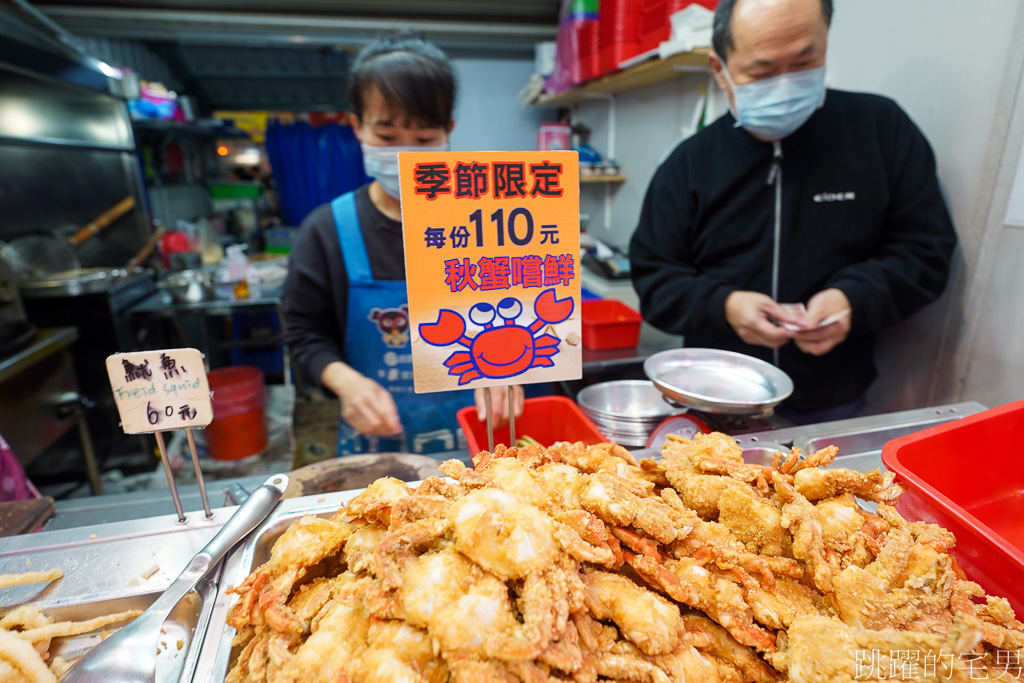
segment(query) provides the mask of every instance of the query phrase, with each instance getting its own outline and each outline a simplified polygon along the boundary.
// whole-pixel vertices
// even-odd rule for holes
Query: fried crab
[[[274,545],[270,559],[233,591],[240,595],[227,620],[236,630],[236,653],[228,681],[368,683],[377,681],[543,683],[625,681],[644,683],[881,680],[889,660],[860,671],[855,656],[866,648],[905,651],[922,659],[941,651],[972,658],[969,671],[956,662],[943,669],[949,680],[1013,678],[1024,650],[1024,628],[1005,599],[991,596],[965,576],[950,553],[956,538],[938,526],[905,520],[893,506],[902,490],[887,473],[859,473],[832,466],[838,452],[832,446],[804,457],[797,448],[766,466],[746,463],[737,442],[717,432],[688,439],[670,436],[658,458],[639,461],[619,445],[568,443],[497,449],[475,455],[470,466],[454,459],[440,466],[449,479],[430,478],[415,488],[394,479],[379,479],[330,518],[305,517],[293,524]],[[864,499],[879,504],[875,514],[860,507]],[[1018,654],[1015,670],[1000,653]]]

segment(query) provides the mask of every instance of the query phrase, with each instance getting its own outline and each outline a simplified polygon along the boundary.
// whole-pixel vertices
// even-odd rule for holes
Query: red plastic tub
[[[585,348],[593,350],[604,350],[636,347],[638,341],[642,318],[637,311],[616,300],[608,299],[582,301],[582,341]]]
[[[604,435],[571,399],[561,396],[544,396],[524,400],[524,414],[515,421],[517,439],[526,435],[546,446],[559,441],[580,441],[589,445],[607,441]],[[465,434],[470,454],[475,455],[488,447],[486,423],[479,420],[474,405],[458,410],[457,420]],[[509,432],[506,426],[494,428],[494,442],[508,445]]]
[[[265,390],[263,370],[254,367],[237,366],[212,370],[208,375],[209,385],[212,392],[213,420],[204,432],[211,457],[218,460],[237,460],[260,454],[267,449],[268,440],[264,416]]]
[[[906,518],[939,524],[956,535],[957,543],[951,553],[961,565],[970,579],[978,583],[990,594],[1007,597],[1018,616],[1024,613],[1024,459],[1021,454],[1024,441],[1024,401],[1018,401],[893,440],[883,446],[882,461],[907,488],[896,507]]]

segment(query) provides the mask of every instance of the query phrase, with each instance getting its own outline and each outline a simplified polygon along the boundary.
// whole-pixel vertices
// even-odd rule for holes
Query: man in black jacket
[[[863,404],[863,395],[877,374],[873,359],[875,332],[902,321],[938,297],[944,289],[956,238],[937,180],[933,153],[922,133],[894,101],[874,95],[825,90],[823,77],[832,0],[721,0],[715,14],[711,66],[720,87],[727,92],[731,111],[679,145],[653,175],[629,252],[644,319],[667,332],[684,335],[686,346],[733,350],[771,361],[792,376],[796,390],[781,409],[796,422],[815,422],[852,416]],[[806,310],[784,304],[806,304]]]

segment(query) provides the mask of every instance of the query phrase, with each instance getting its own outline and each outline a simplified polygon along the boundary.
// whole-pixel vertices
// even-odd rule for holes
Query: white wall
[[[527,82],[534,69],[534,60],[456,58],[452,59],[458,80],[459,91],[457,95],[455,117],[456,125],[451,138],[452,149],[496,151],[507,150],[535,150],[539,123],[553,120],[554,112],[534,107],[524,110],[516,94]]]
[[[877,358],[882,375],[868,398],[874,410],[893,410],[959,400],[979,400],[994,405],[1021,394],[1021,377],[1003,372],[1001,381],[991,382],[999,372],[987,372],[984,392],[968,375],[971,364],[970,343],[980,322],[967,303],[992,277],[1019,269],[1019,252],[1002,251],[1015,264],[990,262],[981,272],[978,259],[993,207],[993,190],[1007,136],[1020,62],[1019,46],[1024,10],[1019,0],[899,0],[840,0],[836,4],[828,55],[828,80],[831,87],[880,93],[895,98],[921,128],[935,149],[939,175],[947,194],[962,250],[945,296],[938,303],[882,336]],[[993,300],[1003,312],[1024,307],[1024,287]],[[1019,241],[991,239],[1007,248]],[[1007,354],[996,354],[1001,365]],[[979,353],[991,355],[991,349],[979,349]]]
[[[879,93],[894,98],[917,123],[932,144],[961,245],[948,289],[942,299],[900,326],[881,334],[877,359],[881,375],[868,396],[871,411],[891,411],[962,400],[977,400],[992,406],[1024,396],[1024,360],[1010,341],[1021,325],[1007,320],[1024,320],[1024,289],[1018,276],[1024,260],[1024,230],[1002,226],[1009,186],[1024,133],[1024,101],[1014,105],[1018,92],[1024,93],[1024,4],[1018,0],[837,0],[828,54],[828,80],[830,87]],[[624,247],[634,230],[644,192],[659,159],[678,141],[681,126],[690,123],[698,86],[707,76],[692,75],[673,81],[617,96],[616,156],[629,180],[621,187],[611,189],[613,209],[606,229],[603,186],[584,186],[581,210],[592,215],[587,229],[608,242]],[[603,154],[607,145],[607,104],[596,101],[579,106],[578,117],[594,129],[592,144]]]
[[[581,188],[581,212],[591,217],[585,228],[600,240],[625,248],[635,229],[648,184],[659,162],[680,141],[682,127],[690,125],[698,99],[698,86],[707,83],[707,74],[692,74],[671,81],[616,95],[615,158],[628,181],[621,184],[584,184]],[[592,129],[591,145],[604,157],[608,157],[609,134],[608,125],[609,104],[602,99],[579,105],[577,118]],[[606,191],[612,194],[610,221],[606,220],[604,199]]]

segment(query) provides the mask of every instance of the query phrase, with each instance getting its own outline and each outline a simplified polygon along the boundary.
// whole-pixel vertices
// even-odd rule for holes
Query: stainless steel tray
[[[714,349],[684,347],[655,354],[644,362],[644,373],[666,397],[681,405],[713,413],[750,415],[765,414],[787,398],[793,392],[793,382],[787,374],[773,365],[744,354]]]
[[[232,513],[234,507],[214,510],[214,520],[206,521],[201,514],[192,513],[185,524],[178,524],[176,515],[171,515],[4,539],[0,547],[0,573],[17,573],[60,568],[65,573],[62,579],[49,583],[14,586],[0,590],[0,615],[19,604],[34,603],[56,620],[83,620],[131,609],[145,610],[167,587],[191,559],[215,534]],[[165,623],[159,648],[157,681],[192,681],[202,642],[209,624],[216,596],[218,572],[211,577],[179,603]],[[70,660],[77,659],[100,640],[99,633],[53,640],[50,652]],[[113,625],[102,630],[116,631],[119,625]]]
[[[251,571],[268,560],[272,546],[291,523],[308,514],[323,517],[333,516],[338,509],[365,489],[354,489],[347,491],[283,500],[265,521],[237,548],[224,561],[210,619],[210,626],[202,643],[193,679],[197,683],[205,683],[224,680],[233,660],[231,641],[236,633],[226,623],[228,612],[238,596],[226,593],[229,589],[242,583]],[[416,486],[421,482],[409,482],[409,486]]]

